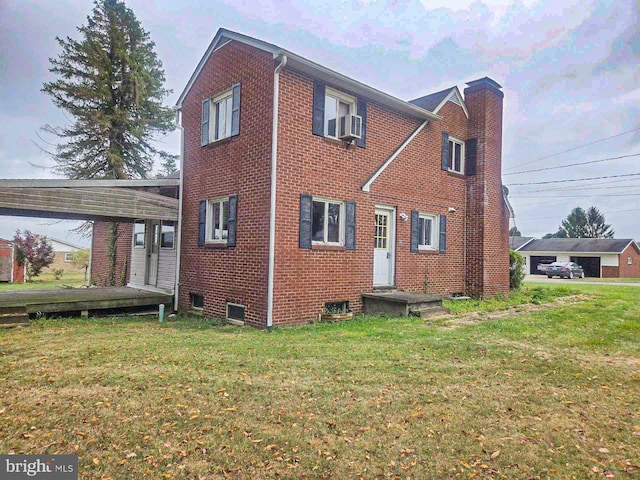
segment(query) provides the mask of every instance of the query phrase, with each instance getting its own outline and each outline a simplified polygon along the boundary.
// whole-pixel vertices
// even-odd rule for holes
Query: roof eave
[[[269,43],[244,35],[220,28],[201,59],[174,107],[180,110],[187,95],[211,54],[221,45],[224,40],[235,40],[270,53],[276,58],[283,55],[287,56],[287,67],[324,81],[334,86],[344,88],[354,93],[368,98],[393,109],[424,120],[436,121],[443,118],[436,114],[362,83],[348,77],[298,55]]]
[[[453,86],[447,95],[441,102],[433,111],[434,114],[437,114],[440,109],[451,99],[452,95],[457,95],[460,101],[460,105],[464,112],[468,120],[469,116],[468,110],[465,103],[464,98],[461,93],[457,86]]]
[[[87,180],[51,179],[0,179],[0,188],[7,188],[11,187],[18,188],[66,188],[101,187],[125,187],[129,188],[146,187],[175,187],[179,186],[179,179],[144,179],[122,180],[107,180],[103,179]]]

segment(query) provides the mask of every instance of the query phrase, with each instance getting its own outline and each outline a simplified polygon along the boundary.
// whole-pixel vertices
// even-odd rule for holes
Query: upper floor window
[[[438,249],[437,222],[437,215],[420,214],[419,219],[419,226],[418,249]]]
[[[211,107],[211,116],[213,121],[211,123],[211,137],[215,140],[223,139],[231,136],[232,106],[233,97],[232,94],[232,89],[212,99]]]
[[[460,173],[464,173],[464,142],[460,140],[454,138],[450,136],[449,139],[449,151],[448,170],[453,172]]]
[[[325,92],[324,126],[325,136],[336,138],[338,138],[338,122],[340,118],[350,114],[355,114],[356,110],[356,98],[329,88],[327,88]]]
[[[344,245],[344,202],[313,198],[312,225],[312,243],[319,243],[339,245]]]
[[[229,197],[221,199],[208,200],[207,203],[206,242],[226,242],[228,237],[229,219]]]
[[[205,146],[216,141],[240,134],[240,109],[241,85],[238,83],[228,90],[212,98],[206,98],[202,100],[201,121],[201,146]]]

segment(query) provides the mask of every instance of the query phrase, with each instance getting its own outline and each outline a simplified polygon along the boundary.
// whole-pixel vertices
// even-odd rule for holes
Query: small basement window
[[[325,303],[324,308],[324,314],[332,314],[349,313],[349,301],[342,301],[340,302],[329,302]]]
[[[201,294],[190,293],[191,305],[192,308],[200,310],[204,308],[204,296]]]
[[[227,303],[227,313],[226,318],[231,321],[244,322],[245,318],[245,306],[231,303]]]

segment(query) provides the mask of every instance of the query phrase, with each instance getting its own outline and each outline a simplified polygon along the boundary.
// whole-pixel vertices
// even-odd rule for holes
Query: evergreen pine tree
[[[161,62],[154,51],[154,44],[133,13],[124,3],[116,0],[96,0],[91,16],[87,20],[87,24],[78,28],[80,40],[56,38],[63,50],[58,57],[50,59],[52,72],[58,79],[44,84],[43,91],[51,96],[55,104],[70,114],[71,124],[64,127],[44,126],[45,130],[58,136],[61,140],[53,153],[56,164],[55,170],[70,179],[115,178],[146,178],[151,170],[155,157],[167,155],[152,144],[154,135],[171,132],[174,128],[174,114],[170,108],[163,106],[163,101],[170,92],[163,87],[165,77]]]

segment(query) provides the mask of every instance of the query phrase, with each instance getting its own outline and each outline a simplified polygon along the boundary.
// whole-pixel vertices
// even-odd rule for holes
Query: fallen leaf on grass
[[[601,453],[609,453],[609,450],[606,448],[600,448],[599,451]]]
[[[98,458],[93,458],[93,463],[96,465],[98,465],[100,462]]]
[[[500,453],[500,451],[498,450],[492,453],[490,458],[493,459],[497,458]]]

